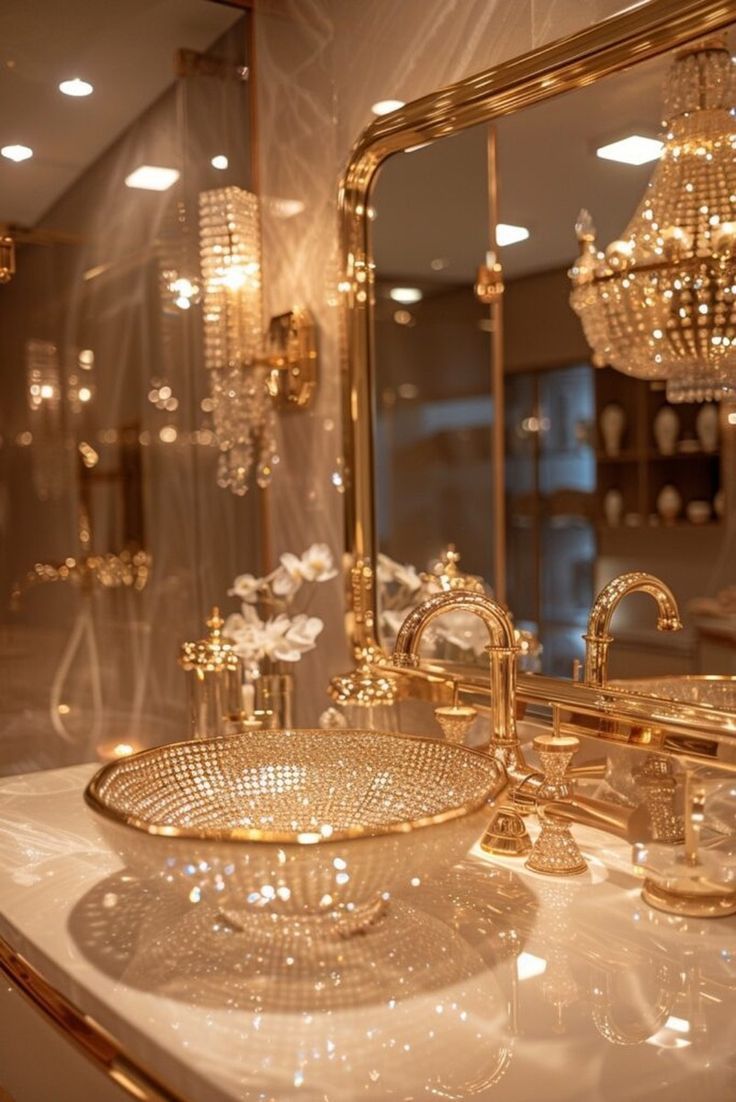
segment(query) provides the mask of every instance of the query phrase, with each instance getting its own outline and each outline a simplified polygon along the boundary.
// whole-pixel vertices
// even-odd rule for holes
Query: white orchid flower
[[[317,618],[301,615],[292,619],[282,614],[263,624],[263,649],[266,656],[276,661],[295,662],[300,660],[301,655],[315,648],[315,638],[323,628],[323,622]]]
[[[258,600],[259,589],[261,589],[263,584],[263,579],[257,578],[250,574],[244,574],[235,578],[232,588],[228,590],[228,595],[237,597],[242,601],[252,604]]]
[[[412,594],[422,587],[422,581],[413,565],[400,563],[379,552],[377,568],[377,576],[379,583],[387,585],[396,582]]]
[[[296,555],[287,552],[280,556],[280,565],[269,578],[270,583],[274,594],[280,597],[292,598],[300,587],[304,578],[301,561]]]
[[[308,581],[324,582],[334,578],[337,574],[334,564],[332,552],[326,544],[314,544],[302,554],[300,568],[302,577]]]
[[[288,633],[289,640],[298,646],[302,647],[305,652],[314,648],[316,638],[323,631],[324,623],[320,618],[307,616],[306,614],[301,614],[294,617]]]

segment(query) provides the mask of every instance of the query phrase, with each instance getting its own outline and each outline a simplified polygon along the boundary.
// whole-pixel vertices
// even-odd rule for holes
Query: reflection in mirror
[[[591,341],[607,309],[610,275],[629,262],[627,228],[641,200],[661,210],[647,185],[662,153],[663,115],[678,139],[684,141],[672,119],[682,114],[691,130],[702,123],[684,103],[697,81],[712,80],[708,106],[719,96],[734,106],[732,74],[704,75],[702,52],[682,65],[666,108],[662,88],[675,56],[671,54],[502,118],[495,125],[496,173],[486,179],[487,126],[481,126],[387,161],[374,191],[372,229],[376,274],[377,528],[381,553],[379,571],[403,580],[407,606],[422,594],[408,565],[425,572],[452,543],[461,555],[461,567],[495,587],[500,572],[491,552],[499,513],[493,506],[493,433],[503,431],[505,511],[505,598],[518,626],[536,634],[542,647],[536,668],[566,678],[584,653],[583,635],[594,596],[612,577],[635,569],[661,576],[678,597],[685,630],[659,635],[650,604],[639,598],[625,601],[616,615],[609,666],[610,677],[736,672],[736,635],[733,519],[736,406],[729,386],[668,387],[654,347],[649,380],[628,376],[625,352],[591,347],[570,301],[579,211],[591,210],[597,229],[596,243],[581,229],[583,247],[606,272],[601,316],[583,318]],[[667,167],[670,192],[676,176],[685,190],[674,215],[687,222],[685,195],[700,193],[688,234],[696,257],[688,268],[682,239],[669,229],[645,262],[684,259],[683,293],[676,271],[651,287],[683,296],[676,315],[693,325],[697,334],[712,316],[709,348],[720,352],[734,340],[732,238],[736,184],[732,113],[710,111],[692,179]],[[475,272],[486,260],[494,192],[498,203],[497,250],[505,284],[501,307],[495,315],[474,296]],[[379,584],[379,621],[389,646],[397,617],[394,591]],[[706,302],[702,267],[687,284],[711,243],[720,284]],[[493,330],[501,323],[503,393],[492,394]],[[472,660],[472,648],[451,654],[435,639],[435,657]],[[661,339],[674,347],[681,338],[676,318]],[[722,42],[709,45],[708,57],[727,57]],[[688,155],[665,151],[662,169]],[[625,295],[626,271],[621,284],[611,283],[610,295]]]
[[[0,221],[13,244],[16,271],[0,291],[0,330],[3,336],[0,483],[0,658],[4,691],[0,708],[0,771],[20,771],[124,754],[147,745],[182,737],[186,729],[183,675],[176,665],[177,641],[194,637],[212,594],[224,593],[244,562],[256,556],[254,504],[217,488],[213,403],[205,367],[198,231],[198,196],[211,188],[250,187],[248,13],[206,0],[172,0],[113,6],[83,0],[61,5],[15,5],[5,41],[0,86],[2,134],[15,134],[33,153],[23,161],[0,158]],[[56,85],[70,77],[83,78],[93,89],[85,97],[65,95]]]

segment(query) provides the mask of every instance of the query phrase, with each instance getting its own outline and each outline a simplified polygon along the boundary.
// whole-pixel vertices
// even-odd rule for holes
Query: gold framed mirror
[[[372,207],[379,171],[393,155],[460,134],[480,124],[496,123],[522,109],[540,105],[565,92],[573,92],[727,28],[736,18],[736,3],[681,3],[673,14],[673,4],[652,0],[578,34],[494,68],[410,104],[375,122],[358,138],[339,193],[342,233],[343,290],[347,304],[345,364],[346,463],[350,477],[347,499],[347,550],[354,569],[348,628],[355,651],[366,661],[385,661],[377,631],[376,578],[377,562],[375,456],[376,408],[376,277],[372,243]],[[446,697],[448,682],[467,695],[487,693],[488,680],[476,672],[437,662],[425,666],[418,676],[400,676],[406,692]],[[518,688],[522,700],[570,705],[570,696],[585,701],[585,689],[553,678],[521,675]],[[606,686],[606,701],[611,707],[651,718],[652,703],[645,686],[634,704],[624,692]],[[690,708],[708,728],[727,730],[726,709],[701,709],[697,700]],[[593,696],[586,702],[595,711]]]

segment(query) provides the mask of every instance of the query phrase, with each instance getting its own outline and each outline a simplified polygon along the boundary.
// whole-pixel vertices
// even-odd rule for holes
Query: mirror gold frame
[[[369,200],[379,170],[389,157],[411,147],[448,137],[477,124],[487,123],[567,91],[572,91],[727,27],[736,21],[736,0],[654,0],[414,101],[369,126],[355,143],[340,189],[342,288],[347,309],[343,371],[345,454],[348,483],[346,498],[346,544],[353,567],[347,622],[348,635],[357,655],[385,666],[387,660],[375,636],[376,606],[374,581],[376,558],[374,461],[373,445],[375,420],[373,302],[374,267],[371,254]],[[524,701],[551,706],[558,723],[567,719],[580,731],[632,745],[666,748],[690,757],[694,727],[732,744],[736,739],[735,718],[705,706],[681,706],[653,697],[636,697],[610,685],[603,691],[567,681],[534,675],[520,675],[517,695]],[[453,691],[488,696],[488,679],[437,663],[415,671],[396,671],[405,693],[444,701]]]

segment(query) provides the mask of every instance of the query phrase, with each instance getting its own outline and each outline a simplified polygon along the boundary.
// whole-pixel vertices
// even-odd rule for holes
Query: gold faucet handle
[[[434,715],[445,736],[446,741],[456,744],[463,744],[469,730],[478,714],[476,709],[468,705],[452,705],[439,707],[434,710]]]

